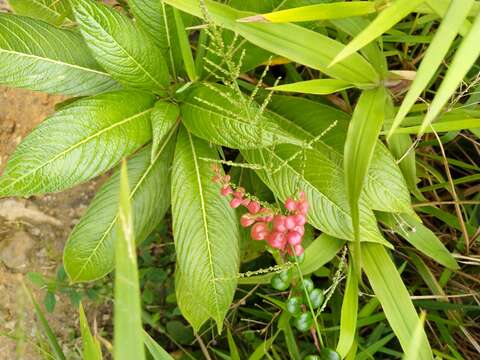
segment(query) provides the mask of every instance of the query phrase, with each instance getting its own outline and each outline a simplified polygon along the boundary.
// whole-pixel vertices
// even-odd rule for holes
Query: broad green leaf
[[[312,145],[319,151],[329,156],[338,166],[342,167],[343,156],[349,116],[342,112],[329,106],[299,97],[274,96],[268,107],[277,114],[286,118],[301,128],[300,132],[310,140],[319,135],[336,121],[337,125]],[[375,210],[390,212],[411,212],[410,197],[405,181],[393,157],[379,140],[376,145],[364,187],[365,195],[368,199],[368,205]],[[294,130],[289,127],[290,132]]]
[[[135,17],[137,25],[142,29],[147,32],[160,50],[169,67],[171,73],[175,78],[182,66],[182,58],[179,45],[173,13],[173,9],[162,0],[129,0],[128,2],[131,11]]]
[[[432,122],[440,113],[443,107],[454,93],[456,89],[475,62],[480,54],[480,46],[478,46],[478,40],[480,36],[480,13],[476,18],[471,29],[458,48],[441,84],[430,106],[417,136],[422,136],[429,127]]]
[[[215,320],[220,331],[226,314],[233,298],[236,287],[239,264],[239,232],[237,220],[234,210],[229,207],[228,200],[219,194],[219,186],[211,181],[212,173],[211,164],[200,158],[218,158],[216,152],[204,141],[194,137],[182,127],[178,136],[177,141],[172,172],[172,206],[173,230],[177,256],[177,262],[175,279],[177,300],[180,310],[197,332],[204,322],[210,318]]]
[[[103,359],[102,355],[101,346],[97,339],[93,337],[89,327],[87,319],[85,314],[84,309],[82,304],[80,304],[79,311],[80,324],[80,328],[82,339],[83,351],[82,353],[83,359],[94,360],[101,360]]]
[[[153,360],[173,360],[173,357],[168,354],[149,334],[145,331],[143,331],[144,341],[145,345],[147,348]]]
[[[462,0],[452,2],[445,17],[442,21],[431,43],[430,43],[418,70],[414,80],[397,113],[387,136],[388,139],[396,130],[429,83],[441,64],[466,17],[474,1],[472,0]]]
[[[181,104],[181,110],[183,123],[188,130],[197,136],[208,141],[221,145],[239,149],[248,149],[268,146],[278,143],[284,143],[303,144],[303,140],[297,138],[283,129],[269,116],[261,113],[260,107],[244,96],[240,96],[227,86],[206,84],[197,86],[189,92],[186,98]]]
[[[130,154],[151,139],[150,115],[154,100],[154,96],[128,91],[120,91],[95,96],[77,101],[63,108],[42,123],[23,140],[9,160],[0,181],[0,196],[29,196],[35,194],[60,191],[93,178],[116,165],[121,158]]]
[[[414,217],[410,215],[404,214],[398,215],[395,217],[390,214],[382,213],[379,216],[379,220],[385,223],[393,230],[408,241],[413,246],[424,254],[450,269],[455,270],[459,268],[459,267],[455,259],[435,234]]]
[[[237,33],[252,43],[266,50],[291,60],[321,71],[333,78],[341,79],[359,85],[378,83],[379,76],[368,62],[358,54],[354,54],[340,64],[331,67],[327,67],[334,56],[344,48],[342,44],[321,34],[294,24],[277,24],[243,23],[237,22],[237,19],[253,15],[249,12],[239,11],[227,6],[210,0],[205,1],[209,15],[214,22],[221,26]],[[197,0],[165,0],[165,2],[197,17],[202,17],[202,11]]]
[[[340,62],[348,61],[347,59],[360,49],[380,36],[413,11],[425,0],[397,0],[391,4],[386,5],[387,7],[359,34],[345,47],[337,54],[329,66],[332,66]]]
[[[187,73],[188,77],[192,82],[196,81],[198,77],[197,77],[195,65],[192,53],[190,46],[189,36],[185,27],[181,14],[178,9],[173,9],[173,11],[178,39],[178,41],[185,69]]]
[[[8,0],[9,4],[16,14],[39,19],[57,26],[61,25],[67,17],[71,17],[71,8],[68,0]]]
[[[376,296],[380,302],[386,317],[391,327],[399,341],[403,349],[406,350],[413,335],[419,319],[412,302],[409,294],[395,266],[384,247],[378,244],[366,243],[362,243],[363,267]],[[432,352],[428,340],[423,330],[419,336],[420,343],[417,360],[432,360]]]
[[[314,272],[324,265],[331,261],[340,250],[341,250],[345,243],[345,241],[323,234],[316,238],[306,249],[304,261],[299,265],[303,275],[307,275]],[[268,273],[268,274],[245,277],[240,278],[238,282],[240,284],[267,284],[276,273]]]
[[[143,334],[141,298],[135,244],[135,234],[130,192],[127,168],[126,162],[123,160],[120,172],[120,180],[119,203],[117,229],[117,236],[115,242],[115,285],[114,294],[115,298],[114,305],[114,356],[115,360],[145,360],[145,355],[144,338]]]
[[[302,93],[324,95],[329,94],[350,88],[355,86],[345,81],[333,79],[316,79],[314,80],[310,80],[288,84],[280,85],[273,87],[269,88],[269,90],[288,92]]]
[[[426,312],[422,310],[417,324],[410,340],[410,342],[405,351],[404,355],[402,359],[405,360],[416,360],[422,344],[422,335],[424,332],[424,325],[426,317]]]
[[[26,88],[31,90],[77,96],[91,95],[119,88],[119,84],[114,81],[109,74],[104,71],[90,54],[81,37],[73,31],[60,29],[41,21],[21,16],[0,13],[0,64],[0,84],[13,87]]]
[[[152,151],[152,163],[157,156],[158,150],[168,134],[178,121],[180,109],[177,105],[169,102],[163,101],[158,101],[155,105],[152,111],[151,117],[152,131],[153,140]]]
[[[340,332],[340,336],[336,350],[344,359],[347,356],[354,343],[357,324],[358,300],[358,279],[354,272],[352,262],[350,262],[346,285],[341,312]]]
[[[159,49],[155,45],[149,35],[142,30],[137,28],[130,19],[105,5],[88,0],[73,0],[75,19],[79,23],[81,32],[88,46],[97,60],[113,78],[126,86],[145,90],[149,90],[159,94],[164,95],[169,84],[168,68]]]
[[[374,154],[374,150],[385,118],[385,107],[387,95],[384,88],[380,88],[373,90],[365,90],[361,95],[355,108],[347,133],[346,141],[344,149],[344,167],[347,196],[351,215],[354,237],[354,242],[353,246],[354,252],[353,257],[355,265],[360,272],[361,266],[360,225],[360,206],[359,202],[371,162]]]
[[[118,210],[119,180],[120,174],[118,170],[99,191],[84,215],[71,233],[64,250],[64,267],[73,282],[90,281],[101,278],[109,273],[114,268],[114,244],[117,238],[116,224],[118,220]],[[168,137],[162,144],[153,161],[151,161],[151,147],[146,147],[128,161],[129,178],[131,190],[131,202],[135,214],[134,221],[135,237],[139,243],[144,240],[155,228],[163,218],[170,204],[170,177],[169,170],[173,153],[173,141]],[[170,138],[173,137],[174,132],[170,132]]]
[[[322,20],[335,19],[349,17],[366,15],[376,12],[376,6],[374,2],[358,1],[354,1],[350,2],[340,2],[325,4],[318,4],[293,8],[287,9],[240,19],[239,21],[246,22],[270,22],[275,23],[296,22]]]
[[[66,360],[66,358],[59,343],[57,338],[49,324],[40,306],[36,300],[31,290],[22,282],[22,285],[35,310],[35,314],[40,325],[40,330],[45,336],[52,352],[53,358],[55,360]]]

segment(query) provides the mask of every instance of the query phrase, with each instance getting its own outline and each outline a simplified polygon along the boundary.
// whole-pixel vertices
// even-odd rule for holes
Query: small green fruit
[[[301,315],[294,319],[294,325],[299,331],[304,332],[308,331],[312,326],[313,324],[313,320],[312,316],[310,312],[306,312],[301,314]]]
[[[317,355],[308,355],[303,359],[306,360],[321,360],[321,358]]]
[[[317,288],[316,288],[312,290],[309,295],[312,306],[315,309],[319,308],[322,304],[324,300],[324,294],[322,290]]]
[[[300,286],[300,289],[303,291],[305,288],[308,294],[309,293],[314,289],[314,284],[312,280],[307,278],[308,279],[304,279]]]
[[[295,260],[295,256],[289,255],[288,258],[289,261],[295,263],[297,260],[299,264],[302,264],[305,258],[305,253],[300,254],[302,255],[296,257],[296,259]]]
[[[281,274],[277,274],[273,276],[271,280],[271,286],[276,290],[280,291],[284,291],[288,289],[290,285],[290,282],[283,281],[280,275]]]
[[[341,358],[339,354],[335,351],[329,348],[324,348],[320,351],[320,355],[319,359],[322,360],[341,360]]]
[[[301,297],[290,297],[286,302],[286,308],[287,310],[291,315],[296,317],[301,314],[301,307],[302,301]]]
[[[292,274],[290,270],[285,270],[278,274],[280,276],[281,280],[290,284],[290,283],[292,279]]]

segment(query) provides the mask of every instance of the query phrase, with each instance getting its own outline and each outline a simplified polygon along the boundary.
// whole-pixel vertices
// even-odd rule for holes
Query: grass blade
[[[343,49],[338,53],[329,66],[331,66],[345,59],[366,45],[380,36],[409,14],[425,0],[397,0],[380,13],[370,24]]]
[[[94,360],[101,360],[103,359],[102,355],[101,346],[97,339],[93,337],[93,336],[90,330],[83,306],[84,305],[80,304],[79,311],[80,323],[80,327],[82,339],[83,347],[83,354],[82,352],[83,359]]]
[[[141,316],[141,308],[139,282],[136,255],[134,233],[126,162],[124,161],[121,166],[120,187],[120,198],[119,211],[118,234],[115,246],[115,295],[114,318],[114,356],[115,360],[145,360],[144,340]]]
[[[422,311],[418,322],[413,334],[410,342],[406,350],[404,355],[403,360],[414,360],[418,359],[418,354],[420,351],[422,334],[424,330],[424,324],[426,316],[426,312]]]
[[[447,53],[452,43],[459,31],[474,1],[472,0],[459,0],[451,3],[446,15],[437,31],[435,36],[428,48],[417,72],[415,79],[412,84],[398,111],[388,134],[387,139],[391,136],[401,123],[422,92],[427,86],[441,64],[443,59]]]
[[[360,196],[381,128],[383,124],[385,116],[386,93],[384,88],[376,88],[378,89],[364,91],[361,95],[350,122],[347,134],[344,151],[344,167],[346,182],[347,194],[350,208],[355,239],[353,243],[354,255],[353,261],[358,276],[360,276],[361,262],[360,233],[360,217],[359,202]]]
[[[227,329],[227,336],[230,353],[230,356],[231,360],[239,360],[241,359],[240,356],[238,349],[236,345],[233,337],[231,333],[230,329]]]
[[[153,359],[154,360],[173,360],[173,357],[162,348],[147,332],[143,331],[144,343]]]
[[[411,339],[418,323],[418,317],[408,292],[394,264],[383,246],[376,244],[362,243],[363,255],[363,265],[370,283],[377,297],[381,304],[387,319],[392,329],[396,335],[404,351],[408,348]],[[417,357],[418,360],[432,360],[432,352],[428,340],[423,330],[419,336],[420,345]]]
[[[354,343],[357,323],[358,301],[358,280],[354,272],[352,263],[350,262],[345,294],[343,300],[341,312],[340,333],[340,337],[338,342],[336,351],[344,358],[347,356]]]
[[[298,7],[244,18],[237,20],[241,22],[270,22],[275,23],[296,22],[322,20],[335,19],[342,18],[365,15],[376,12],[376,8],[375,3],[362,1],[353,1],[351,2],[340,2],[328,4],[320,4]]]
[[[432,122],[439,114],[443,107],[454,93],[456,89],[475,62],[480,54],[480,46],[477,45],[480,37],[480,13],[476,18],[470,31],[463,40],[457,51],[441,85],[426,115],[418,134],[419,137],[423,135]]]
[[[196,81],[198,78],[196,71],[195,63],[193,57],[190,47],[189,38],[182,19],[180,12],[174,7],[173,11],[178,38],[180,48],[186,72],[189,78],[192,82]]]
[[[348,82],[343,80],[331,79],[317,79],[311,80],[298,82],[289,84],[280,85],[273,87],[269,88],[269,90],[300,93],[312,94],[325,95],[333,93],[350,88],[354,87],[354,85]]]

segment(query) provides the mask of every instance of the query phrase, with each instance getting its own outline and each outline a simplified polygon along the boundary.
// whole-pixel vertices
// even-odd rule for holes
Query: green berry
[[[295,263],[296,261],[300,264],[302,264],[305,258],[305,253],[302,253],[301,255],[294,257],[296,256],[290,255],[288,256],[288,260],[291,262]]]
[[[301,314],[301,307],[302,301],[301,297],[290,297],[286,302],[286,308],[287,310],[291,315],[296,317]]]
[[[292,274],[290,270],[286,270],[281,272],[278,274],[280,276],[281,280],[290,284],[290,283],[292,279]]]
[[[276,290],[280,291],[284,291],[288,289],[290,285],[290,283],[282,280],[280,274],[277,274],[273,276],[271,280],[271,286]]]
[[[315,309],[319,308],[322,304],[324,300],[324,294],[322,290],[317,288],[316,288],[312,290],[309,295],[312,306]]]
[[[320,351],[320,355],[319,359],[322,360],[341,360],[341,358],[339,354],[335,351],[329,348],[324,348]]]
[[[308,355],[303,359],[306,360],[321,360],[319,356],[317,355]]]
[[[307,278],[305,279],[304,279],[300,286],[300,289],[303,291],[305,288],[308,293],[310,293],[314,288],[314,284],[312,280]]]
[[[308,331],[312,326],[313,324],[313,318],[310,312],[306,312],[301,314],[301,315],[294,319],[294,325],[299,331],[304,332]]]

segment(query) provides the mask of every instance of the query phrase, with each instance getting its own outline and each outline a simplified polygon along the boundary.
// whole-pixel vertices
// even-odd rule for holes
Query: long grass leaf
[[[316,79],[281,85],[269,88],[269,90],[287,92],[301,93],[312,94],[324,95],[333,93],[350,88],[354,87],[354,85],[348,82],[343,80],[331,79]]]
[[[403,360],[418,360],[418,353],[420,352],[421,342],[424,324],[426,316],[426,312],[423,311],[420,315],[418,322],[413,334],[410,342],[404,354]]]
[[[177,33],[180,48],[186,72],[188,76],[191,81],[196,81],[198,77],[196,71],[195,63],[193,57],[190,46],[188,35],[186,30],[184,24],[181,14],[178,10],[174,8],[173,11]]]
[[[96,338],[94,338],[90,330],[83,306],[84,305],[80,304],[79,311],[80,323],[80,327],[82,339],[83,347],[83,359],[94,360],[102,360],[103,358],[100,344]]]
[[[173,357],[168,354],[147,332],[143,331],[144,341],[146,347],[147,347],[148,351],[153,359],[154,360],[173,360]]]
[[[119,210],[118,235],[115,244],[115,292],[114,319],[114,356],[115,360],[145,360],[144,340],[141,316],[141,303],[134,234],[127,169],[126,162],[123,162],[121,167],[120,184],[120,197]]]
[[[393,134],[395,130],[401,123],[422,92],[427,86],[436,72],[457,34],[467,16],[470,9],[474,1],[472,0],[460,0],[452,2],[445,17],[441,23],[432,42],[430,43],[413,82],[396,115],[387,137],[388,139]]]

